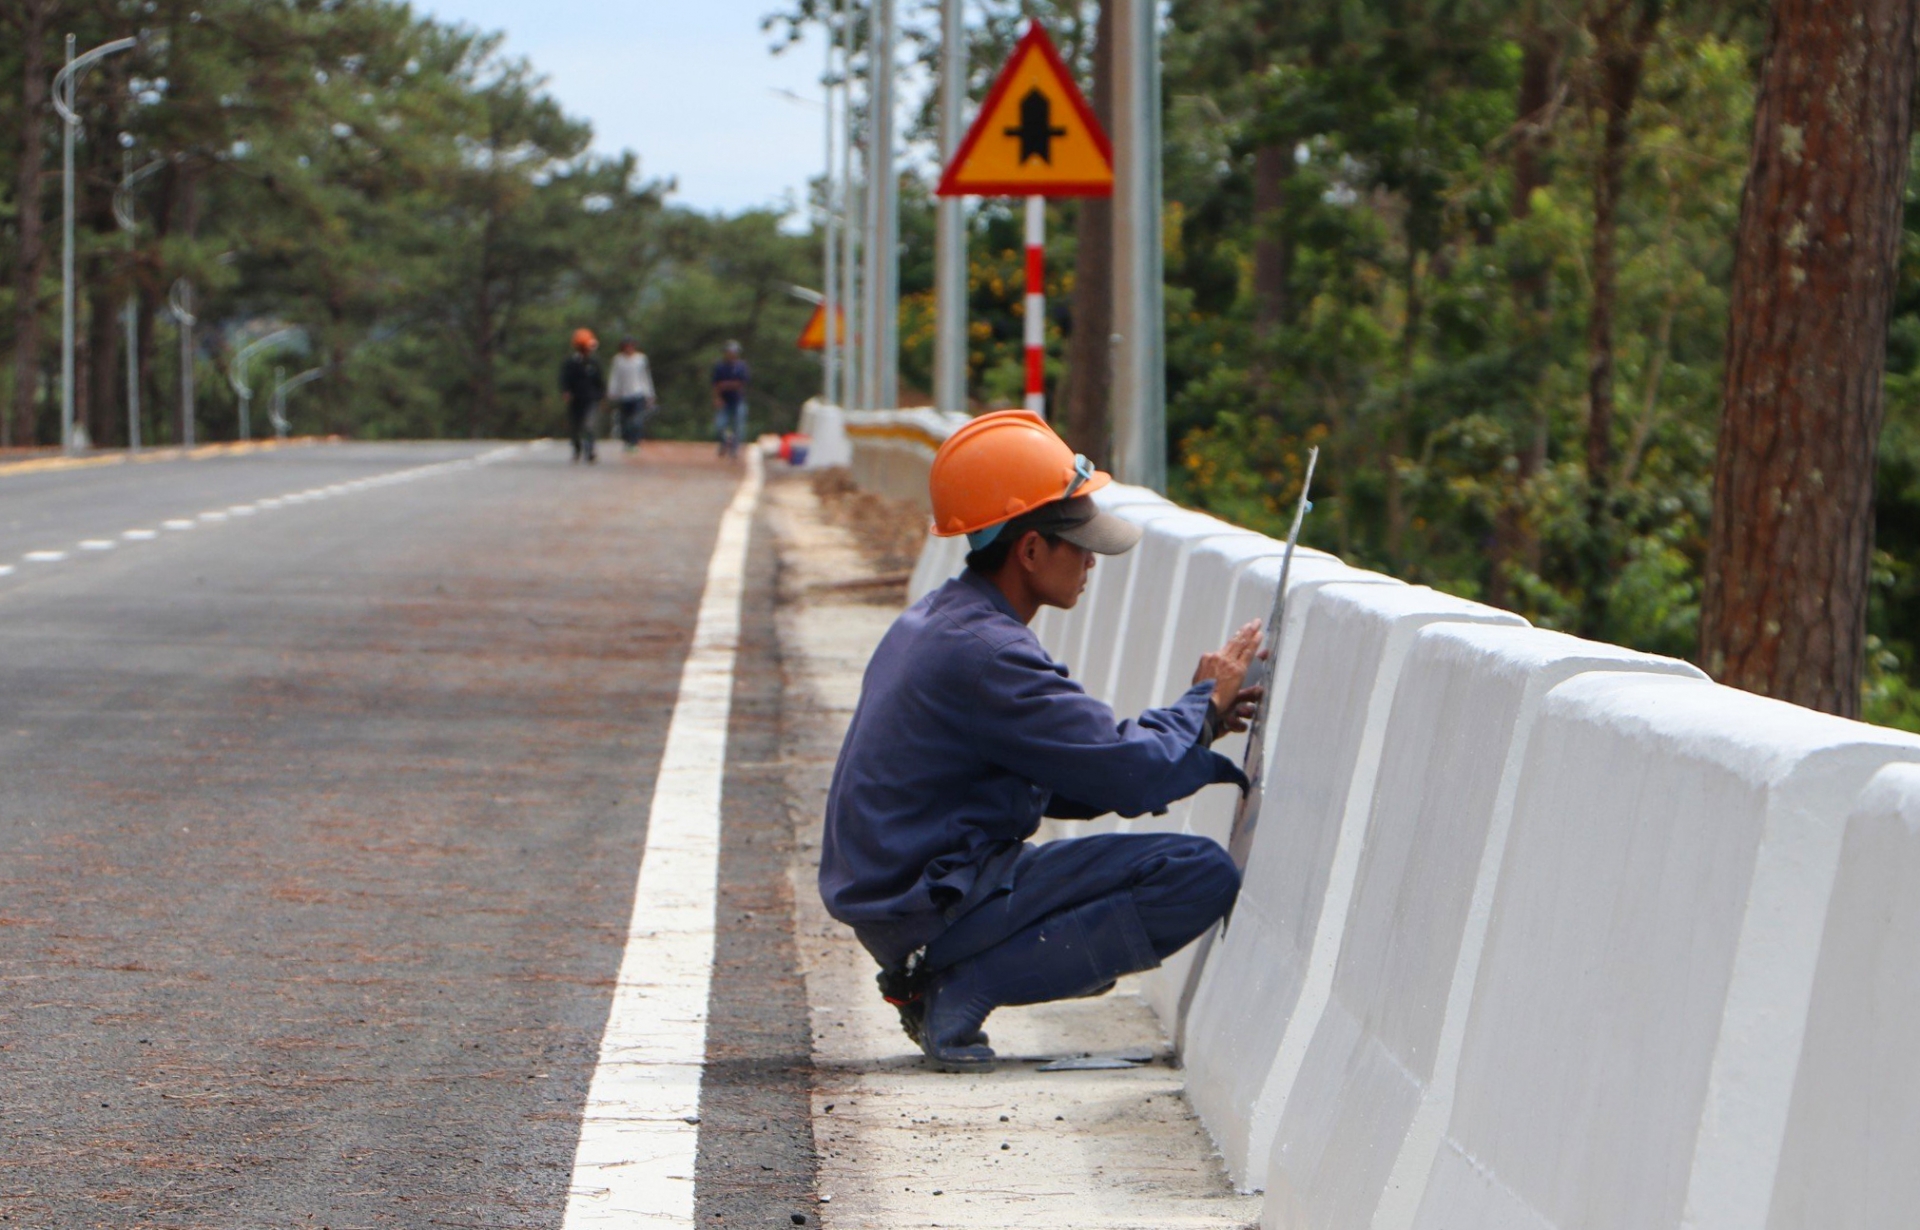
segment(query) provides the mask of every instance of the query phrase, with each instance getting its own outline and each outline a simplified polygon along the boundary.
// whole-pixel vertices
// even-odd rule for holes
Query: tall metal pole
[[[75,404],[74,393],[75,373],[74,202],[74,150],[77,115],[73,108],[75,84],[74,72],[76,36],[69,32],[65,39],[66,56],[63,81],[57,84],[56,96],[62,102],[63,140],[63,200],[61,448],[66,454],[74,451]]]
[[[967,321],[967,245],[961,197],[938,197],[936,223],[934,402],[939,411],[965,412],[968,368]],[[968,59],[962,17],[962,0],[941,0],[940,144],[942,164],[951,160],[964,136],[962,114],[967,94]]]
[[[69,32],[65,39],[66,60],[52,82],[51,102],[63,125],[62,383],[61,443],[63,452],[75,451],[75,353],[74,216],[75,212],[74,153],[75,134],[79,119],[74,107],[76,82],[79,71],[101,57],[136,46],[137,39],[125,38],[102,44],[79,56],[75,55],[76,37]]]
[[[138,325],[139,320],[138,297],[131,285],[123,311],[127,358],[128,449],[137,452],[141,446],[141,405],[139,373]],[[166,164],[164,159],[154,159],[137,171],[132,168],[132,151],[123,147],[123,177],[113,199],[113,211],[116,221],[125,234],[130,274],[137,243],[137,230],[134,209],[133,189],[143,179]]]
[[[127,449],[136,453],[141,447],[140,430],[140,395],[138,375],[138,315],[137,300],[130,285],[128,297],[123,309],[127,367]],[[136,245],[135,221],[132,211],[131,189],[134,182],[131,149],[123,149],[122,195],[116,198],[116,218],[123,226],[126,238],[130,272]]]
[[[825,117],[824,167],[821,210],[824,265],[823,300],[824,325],[822,398],[827,404],[836,404],[839,398],[836,339],[839,304],[837,290],[838,224],[834,167],[835,119],[834,58],[836,34],[830,6],[823,22],[825,61],[822,81]]]
[[[894,111],[895,0],[874,0],[874,27],[870,50],[871,97],[869,111],[868,240],[866,290],[868,327],[867,360],[869,398],[877,408],[897,408],[898,199],[894,159]]]
[[[1121,480],[1164,492],[1166,481],[1165,393],[1161,183],[1160,77],[1157,0],[1106,0],[1115,4],[1114,113],[1114,353],[1113,392],[1114,470]]]
[[[191,450],[195,445],[195,424],[193,346],[193,327],[197,322],[192,310],[192,285],[185,278],[175,280],[170,292],[169,309],[177,324],[179,337],[181,447]]]
[[[859,185],[855,175],[856,127],[853,87],[853,68],[856,44],[857,0],[845,0],[843,5],[842,42],[842,168],[841,227],[845,240],[841,290],[847,327],[843,348],[845,386],[841,405],[851,408],[864,408],[869,404],[866,397],[861,339],[864,321],[857,289],[862,248],[860,228],[857,221],[861,214]]]

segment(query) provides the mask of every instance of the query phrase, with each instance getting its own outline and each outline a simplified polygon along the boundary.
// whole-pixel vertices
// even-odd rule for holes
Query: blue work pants
[[[1199,936],[1227,913],[1238,891],[1240,876],[1226,850],[1210,839],[1194,835],[1163,833],[1129,834],[1113,833],[1025,846],[1014,864],[1011,887],[982,900],[926,946],[926,969],[935,973],[979,954],[1056,913],[1100,902],[1110,903],[1121,918],[1130,909],[1140,926],[1126,930],[1146,938],[1152,953],[1138,953],[1136,969],[1151,968]]]

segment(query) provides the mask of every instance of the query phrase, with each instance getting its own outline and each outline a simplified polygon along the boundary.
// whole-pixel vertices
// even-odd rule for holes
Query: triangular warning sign
[[[1113,174],[1110,143],[1044,29],[1035,21],[1030,26],[995,81],[979,113],[944,172],[937,195],[1108,196],[1112,192]]]
[[[818,351],[826,348],[826,310],[824,304],[818,304],[802,331],[797,343],[798,349]],[[844,343],[846,332],[844,312],[836,307],[836,343]]]

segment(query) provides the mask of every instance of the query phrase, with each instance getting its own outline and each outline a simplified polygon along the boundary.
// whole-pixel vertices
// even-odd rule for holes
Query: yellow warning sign
[[[1037,22],[1031,24],[994,83],[976,119],[943,174],[937,195],[1110,196],[1113,178],[1111,146],[1050,39]]]
[[[802,331],[797,344],[801,350],[824,350],[826,345],[826,309],[824,303],[817,306]],[[836,344],[844,344],[846,337],[845,317],[843,310],[835,309],[835,338]]]

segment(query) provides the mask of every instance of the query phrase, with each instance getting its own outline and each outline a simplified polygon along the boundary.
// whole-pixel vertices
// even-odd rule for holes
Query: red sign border
[[[1036,51],[1045,58],[1060,81],[1066,86],[1069,100],[1112,172],[1113,157],[1110,142],[1052,42],[1038,21],[1032,21],[995,81],[959,148],[944,170],[935,196],[983,196],[1110,197],[1113,189],[1112,182],[1079,181],[1053,185],[1039,192],[1032,185],[1003,181],[958,183],[958,173],[984,134],[989,119],[1010,87],[1014,72],[1026,56]]]

